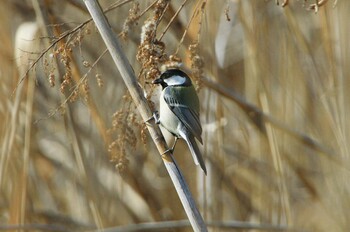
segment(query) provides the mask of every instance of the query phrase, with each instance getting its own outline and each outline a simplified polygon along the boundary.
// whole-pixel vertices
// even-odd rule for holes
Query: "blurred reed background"
[[[249,225],[262,224],[294,228],[298,231],[350,231],[348,211],[350,207],[349,138],[349,99],[350,29],[349,24],[350,2],[346,0],[324,1],[317,8],[314,1],[289,1],[285,8],[273,1],[197,1],[189,0],[184,2],[172,1],[160,19],[157,34],[158,39],[168,23],[173,21],[161,40],[165,45],[161,54],[177,55],[165,61],[181,59],[184,67],[195,77],[202,105],[201,113],[204,143],[203,150],[207,161],[208,176],[203,176],[200,168],[195,166],[187,148],[182,142],[176,147],[175,156],[183,172],[205,220],[209,222],[219,222],[210,231],[224,231],[222,222],[244,221]],[[103,55],[105,47],[93,23],[85,23],[89,16],[82,1],[18,0],[4,0],[0,9],[0,78],[1,82],[0,99],[0,230],[9,225],[28,225],[24,230],[39,231],[93,231],[99,228],[113,228],[116,232],[120,226],[132,226],[145,232],[144,222],[155,222],[147,225],[156,228],[157,222],[187,219],[185,213],[154,146],[109,55]],[[140,64],[140,60],[149,58],[138,49],[143,26],[159,6],[152,1],[105,1],[99,1],[104,9],[114,4],[115,8],[107,13],[108,20],[123,42],[123,47],[137,75],[141,70],[140,83],[157,108],[157,90],[145,84],[162,60],[153,58],[151,66]],[[161,231],[192,231],[175,222],[180,227]],[[55,45],[43,53],[54,41]],[[23,76],[23,82],[15,88]],[[178,16],[172,19],[178,10]],[[34,64],[34,68],[26,72]]]

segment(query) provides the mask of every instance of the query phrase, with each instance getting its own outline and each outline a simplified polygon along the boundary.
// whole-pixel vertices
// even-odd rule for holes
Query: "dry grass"
[[[244,221],[246,226],[259,224],[288,227],[304,231],[350,231],[347,212],[350,207],[349,138],[350,125],[348,121],[349,107],[346,99],[350,97],[346,90],[349,85],[350,57],[348,15],[350,8],[350,1],[322,1],[317,6],[314,1],[287,1],[283,8],[274,1],[187,1],[170,3],[149,1],[122,1],[106,14],[112,27],[124,40],[124,49],[150,100],[157,106],[156,89],[146,84],[158,74],[162,65],[175,66],[182,60],[183,67],[191,72],[200,91],[204,146],[208,169],[206,178],[194,164],[185,144],[178,145],[175,155],[207,222]],[[93,25],[88,23],[62,38],[62,34],[70,31],[90,18],[81,1],[27,1],[13,0],[3,2],[0,12],[0,87],[0,230],[7,225],[26,225],[25,230],[40,231],[50,230],[61,231],[94,230],[150,222],[181,220],[185,218],[185,214],[152,143],[109,56],[103,54],[105,47]],[[13,90],[34,61],[53,41],[57,42],[36,64],[12,95]],[[169,231],[190,231],[187,223],[181,221],[171,225]],[[163,224],[139,224],[140,230]],[[213,231],[224,231],[224,224],[216,223]],[[157,32],[151,25],[144,31],[141,45],[142,27],[146,24],[157,26]],[[104,9],[115,2],[100,1]],[[37,21],[36,26],[23,23]],[[39,2],[42,7],[36,7],[34,2]],[[39,31],[40,25],[49,25]]]

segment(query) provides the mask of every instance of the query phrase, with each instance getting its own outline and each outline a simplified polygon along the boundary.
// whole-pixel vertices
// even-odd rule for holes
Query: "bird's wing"
[[[174,113],[185,126],[192,135],[196,138],[202,143],[202,137],[201,139],[202,129],[199,116],[199,105],[198,98],[194,91],[193,94],[186,94],[187,97],[192,98],[190,102],[197,101],[198,103],[192,106],[185,103],[190,99],[184,99],[183,95],[178,91],[180,87],[174,87],[170,88],[166,88],[164,94],[164,99],[173,113]],[[186,91],[189,89],[183,89],[180,91]]]

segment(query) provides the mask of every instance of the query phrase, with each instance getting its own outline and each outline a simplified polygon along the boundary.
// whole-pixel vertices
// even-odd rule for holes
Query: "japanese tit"
[[[200,165],[205,174],[207,174],[206,166],[201,153],[198,147],[195,138],[202,144],[203,144],[201,136],[202,132],[202,129],[199,116],[199,112],[200,106],[198,97],[195,89],[192,84],[191,80],[186,73],[177,69],[170,69],[161,74],[160,77],[152,82],[154,84],[160,84],[163,89],[160,96],[160,103],[159,117],[154,117],[157,123],[160,123],[162,127],[169,131],[173,135],[175,136],[175,140],[174,144],[170,150],[173,151],[177,141],[180,138],[185,140],[190,150],[196,165]]]

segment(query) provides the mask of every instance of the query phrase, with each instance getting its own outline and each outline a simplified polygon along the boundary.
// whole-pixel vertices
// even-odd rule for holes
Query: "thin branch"
[[[47,48],[42,51],[38,57],[34,60],[21,78],[20,80],[14,89],[12,93],[12,97],[18,88],[18,87],[24,80],[27,76],[28,74],[51,48],[52,48],[63,39],[73,34],[79,30],[92,21],[92,18],[89,18],[89,19],[77,26],[71,30],[65,32],[53,41]],[[130,2],[133,0],[126,0],[124,1],[119,3],[119,2],[113,4],[107,8],[103,13],[107,13],[111,11],[116,8],[120,7],[125,4]]]
[[[144,95],[143,92],[138,83],[132,68],[126,56],[122,50],[119,41],[113,32],[105,16],[102,11],[100,6],[96,0],[84,0],[88,10],[90,13],[117,67],[143,120],[146,121],[152,116],[152,112]],[[182,174],[179,169],[173,156],[170,152],[164,153],[168,148],[158,125],[147,123],[147,126],[151,136],[161,156],[165,166],[171,178],[188,217],[195,232],[196,231],[208,231],[202,217],[197,208],[187,185]]]
[[[90,19],[79,25],[73,29],[65,32],[51,43],[46,49],[44,49],[34,62],[32,62],[28,69],[27,69],[25,73],[21,78],[19,82],[13,91],[12,95],[14,94],[18,87],[24,80],[27,76],[28,74],[35,66],[46,53],[58,43],[63,39],[79,30],[87,24],[93,20],[91,19]]]
[[[334,152],[324,146],[309,136],[298,131],[293,128],[291,128],[282,123],[273,117],[265,113],[257,107],[252,104],[247,102],[240,96],[233,91],[228,89],[220,84],[206,78],[201,79],[205,85],[210,88],[214,90],[223,96],[228,98],[236,102],[240,108],[246,112],[247,114],[261,130],[265,130],[261,126],[263,125],[263,121],[266,121],[283,130],[310,147],[315,149],[325,154],[330,158],[337,162],[341,162],[335,159]]]
[[[191,223],[187,220],[180,220],[178,221],[174,221],[152,222],[135,224],[108,228],[102,230],[92,230],[87,232],[95,232],[99,231],[104,232],[126,232],[149,231],[163,231],[167,229],[185,228],[190,227]],[[279,225],[261,224],[248,222],[238,221],[227,221],[225,222],[209,222],[207,223],[209,227],[216,228],[222,230],[226,230],[224,229],[231,230],[233,229],[238,230],[249,230],[272,231],[304,231],[304,230],[292,228],[283,225]]]
[[[107,52],[109,50],[105,49],[100,56],[96,59],[94,63],[90,65],[89,69],[87,71],[79,81],[79,82],[75,84],[72,88],[71,92],[59,106],[49,113],[47,117],[38,119],[33,123],[35,124],[42,120],[48,119],[57,114],[68,102],[73,97],[75,93],[78,89],[84,82],[86,79],[88,75],[98,63]]]
[[[34,231],[32,230],[39,231],[47,231],[64,232],[68,232],[72,230],[60,225],[55,225],[37,224],[25,224],[23,225],[0,225],[0,231],[20,230],[25,231]]]
[[[96,230],[96,229],[87,229],[84,231],[91,232],[125,232],[148,231],[162,231],[166,229],[184,228],[192,226],[188,220],[179,220],[177,221],[171,221],[153,222],[134,224],[124,226],[112,227],[109,228]],[[238,230],[251,230],[270,231],[274,231],[305,232],[305,230],[296,228],[291,228],[287,226],[281,225],[275,225],[255,223],[240,221],[227,221],[221,222],[208,222],[208,226],[214,228],[218,228],[222,230],[230,230],[234,229]],[[0,230],[19,230],[19,229],[31,231],[31,230],[50,231],[56,231],[65,232],[70,231],[66,227],[59,225],[33,224],[27,224],[23,225],[1,225]]]
[[[141,18],[144,14],[154,6],[158,1],[159,0],[156,0],[148,6],[144,11],[139,14],[136,18],[137,19]]]
[[[162,39],[166,32],[169,28],[171,24],[172,24],[174,20],[180,12],[188,0],[184,0],[183,2],[172,18],[170,20],[168,24],[165,29],[164,29],[162,33],[158,39],[160,41]]]
[[[176,50],[174,54],[175,56],[179,51],[180,47],[182,44],[184,40],[186,35],[187,35],[188,30],[192,22],[195,17],[196,14],[198,14],[198,9],[200,6],[201,1],[198,1],[194,9],[194,13],[192,14],[190,19],[187,25],[181,38],[179,42]]]

